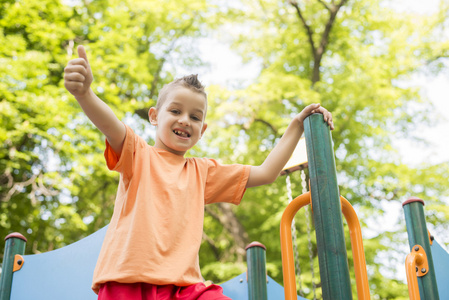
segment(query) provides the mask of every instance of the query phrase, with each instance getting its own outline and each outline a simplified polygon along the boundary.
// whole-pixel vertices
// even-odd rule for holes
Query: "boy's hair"
[[[170,91],[179,86],[187,88],[204,96],[206,101],[206,109],[207,107],[207,95],[205,91],[205,88],[198,79],[198,74],[192,74],[177,79],[163,86],[159,93],[157,101],[156,108],[158,110],[160,109],[167,96]]]

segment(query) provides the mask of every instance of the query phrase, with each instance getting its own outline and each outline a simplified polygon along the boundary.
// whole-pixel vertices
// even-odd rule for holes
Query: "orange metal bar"
[[[366,300],[370,299],[370,294],[368,278],[367,274],[366,263],[363,245],[363,241],[361,231],[360,223],[355,211],[349,201],[342,196],[340,196],[340,199],[342,207],[342,212],[347,222],[349,228],[352,251],[353,255],[355,276],[356,278],[357,291],[358,299],[361,300],[361,299]]]
[[[286,300],[296,300],[297,298],[296,286],[295,269],[294,257],[292,241],[291,229],[291,225],[294,217],[298,210],[311,202],[310,191],[299,196],[292,201],[287,207],[284,212],[282,216],[280,229],[281,243],[282,262],[283,268],[283,274],[285,297]]]
[[[428,231],[429,241],[430,245],[433,245],[434,238],[431,234],[429,230]]]
[[[417,276],[421,277],[427,274],[428,270],[427,256],[423,248],[419,245],[412,246],[412,252],[407,255],[405,263],[406,267],[406,275],[408,284],[409,296],[410,300],[421,300],[420,296],[418,283]]]
[[[24,259],[22,255],[16,254],[14,258],[13,271],[14,272],[15,272],[21,269],[24,263]]]
[[[286,300],[297,300],[294,257],[291,232],[291,225],[294,217],[298,210],[311,203],[310,191],[294,199],[286,208],[282,216],[280,229],[281,237],[281,246],[283,270],[284,287]],[[350,233],[351,245],[353,253],[358,299],[361,300],[370,300],[369,286],[361,230],[358,218],[352,206],[346,198],[340,197],[342,207],[342,211],[347,221]]]

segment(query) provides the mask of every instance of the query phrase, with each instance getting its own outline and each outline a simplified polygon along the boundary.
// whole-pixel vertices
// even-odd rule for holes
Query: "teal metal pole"
[[[3,260],[1,277],[0,282],[0,300],[10,300],[13,272],[14,259],[16,254],[23,255],[25,251],[26,239],[24,236],[19,233],[13,233],[8,235],[5,239],[5,248]]]
[[[248,300],[267,300],[267,283],[266,260],[266,247],[262,244],[258,242],[253,242],[246,247],[247,255],[247,264],[248,286]]]
[[[312,114],[304,120],[304,130],[306,141],[312,203],[313,215],[316,232],[319,263],[322,286],[323,300],[352,300],[352,294],[343,225],[339,190],[337,182],[336,169],[331,135],[329,127],[324,119],[322,114]]]
[[[438,300],[439,298],[434,266],[433,262],[429,236],[424,213],[424,201],[418,198],[412,197],[403,203],[403,205],[410,248],[411,252],[414,245],[420,245],[424,250],[427,257],[429,268],[428,273],[421,277],[418,277],[418,282],[421,300]]]

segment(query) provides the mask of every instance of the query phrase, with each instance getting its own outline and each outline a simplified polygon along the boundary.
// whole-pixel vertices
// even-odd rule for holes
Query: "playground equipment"
[[[366,300],[370,298],[360,226],[356,214],[348,201],[339,195],[330,132],[321,114],[314,114],[306,119],[305,130],[310,181],[310,192],[305,193],[291,201],[284,212],[281,223],[281,237],[284,283],[284,288],[266,275],[265,260],[265,247],[259,243],[253,243],[247,246],[247,271],[222,284],[225,295],[237,300],[252,300],[305,299],[296,295],[295,265],[293,257],[291,225],[294,216],[301,207],[311,204],[315,223],[323,299],[342,300],[352,299],[349,271],[345,246],[341,210],[348,223],[354,260],[358,298]],[[7,236],[0,285],[0,300],[51,299],[96,299],[97,297],[90,288],[93,272],[106,231],[105,227],[89,236],[64,248],[36,255],[24,255],[26,238],[16,233]],[[449,286],[446,273],[449,269],[449,254],[435,241],[429,239],[425,223],[422,199],[409,199],[404,204],[411,253],[406,259],[409,283],[410,299],[449,299]]]
[[[292,192],[292,186],[290,178],[290,174],[299,170],[301,174],[301,180],[302,192],[303,194],[308,191],[305,170],[308,166],[307,152],[306,147],[305,139],[303,136],[299,141],[292,155],[282,170],[281,175],[285,175],[288,201],[289,205],[293,201]],[[312,244],[311,231],[310,213],[306,205],[304,213],[306,227],[308,246],[308,252],[310,264],[311,280],[313,296],[313,300],[317,300],[316,294],[315,273],[314,268]],[[291,227],[292,233],[294,252],[296,275],[298,279],[298,287],[300,296],[304,296],[301,277],[301,266],[299,258],[299,253],[297,239],[297,235],[295,219],[292,219]]]
[[[307,160],[306,153],[299,157],[298,156],[297,164],[289,165],[288,163],[281,174],[286,176],[286,182],[288,201],[289,205],[293,201],[291,183],[290,177],[290,173],[295,171],[295,169],[300,170],[301,176],[302,194],[307,193],[307,188],[306,175],[303,169],[307,168]],[[316,294],[315,273],[314,268],[312,244],[311,231],[310,213],[306,206],[304,213],[307,232],[308,252],[310,264],[311,278],[313,296],[313,300],[317,300]],[[295,265],[298,281],[299,295],[304,296],[302,285],[301,274],[301,266],[299,258],[299,254],[297,238],[297,232],[296,228],[295,219],[292,219],[291,226],[291,232],[293,239],[294,254],[295,260]],[[305,143],[301,143],[302,138],[298,146],[303,147],[305,152]],[[293,155],[291,159],[296,159]]]
[[[284,299],[284,288],[267,275],[265,264],[265,246],[257,242],[253,242],[246,247],[247,253],[247,263],[248,267],[247,271],[226,282],[221,285],[224,294],[232,299],[239,300],[273,300]],[[293,299],[302,300],[306,299],[298,296]]]
[[[17,233],[11,234],[6,237],[5,254],[3,264],[0,288],[0,300],[26,300],[30,299],[41,300],[54,300],[59,299],[72,300],[94,300],[98,297],[91,289],[92,277],[95,266],[107,228],[107,226],[77,242],[57,250],[35,255],[24,255],[26,238]],[[250,299],[255,300],[275,300],[284,298],[284,288],[266,275],[265,258],[265,246],[256,242],[247,245],[247,257],[248,271],[241,274],[221,285],[225,295],[233,299],[244,300]],[[294,299],[300,300],[305,298],[298,297]]]
[[[311,192],[305,193],[290,202],[282,217],[281,224],[281,238],[285,299],[296,299],[295,263],[293,258],[292,235],[291,225],[294,216],[301,207],[311,204],[315,223],[323,299],[339,299],[343,300],[352,299],[351,290],[340,207],[347,221],[349,229],[353,253],[358,299],[370,299],[369,286],[367,277],[361,232],[357,216],[349,202],[343,197],[339,196],[332,143],[330,132],[325,124],[321,115],[316,114],[308,117],[304,123],[306,140]],[[413,198],[404,203],[411,252],[406,258],[407,277],[409,284],[409,292],[411,300],[426,299],[449,299],[449,282],[446,275],[449,268],[449,254],[429,236],[425,223],[422,200]]]
[[[411,253],[407,255],[406,262],[406,271],[410,300],[426,300],[449,299],[449,281],[447,278],[447,273],[449,269],[449,254],[436,242],[427,229],[424,213],[424,201],[418,198],[412,197],[403,203],[403,207],[405,216],[410,249]]]
[[[296,299],[296,284],[294,268],[291,232],[291,223],[294,216],[300,208],[310,203],[312,204],[317,239],[317,243],[323,299],[338,299],[345,300],[352,299],[352,293],[344,237],[344,233],[341,212],[341,207],[347,217],[350,230],[359,299],[369,299],[369,291],[360,226],[356,215],[348,201],[340,197],[336,177],[336,171],[330,130],[325,123],[321,114],[313,114],[305,120],[304,125],[307,148],[307,152],[311,192],[299,196],[289,204],[282,217],[281,226],[281,242],[285,295],[285,299]]]

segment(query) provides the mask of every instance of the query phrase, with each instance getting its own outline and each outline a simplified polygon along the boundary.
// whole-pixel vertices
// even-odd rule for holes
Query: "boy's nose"
[[[180,123],[180,124],[185,126],[189,126],[190,124],[188,116],[183,115],[178,119],[178,123]]]

